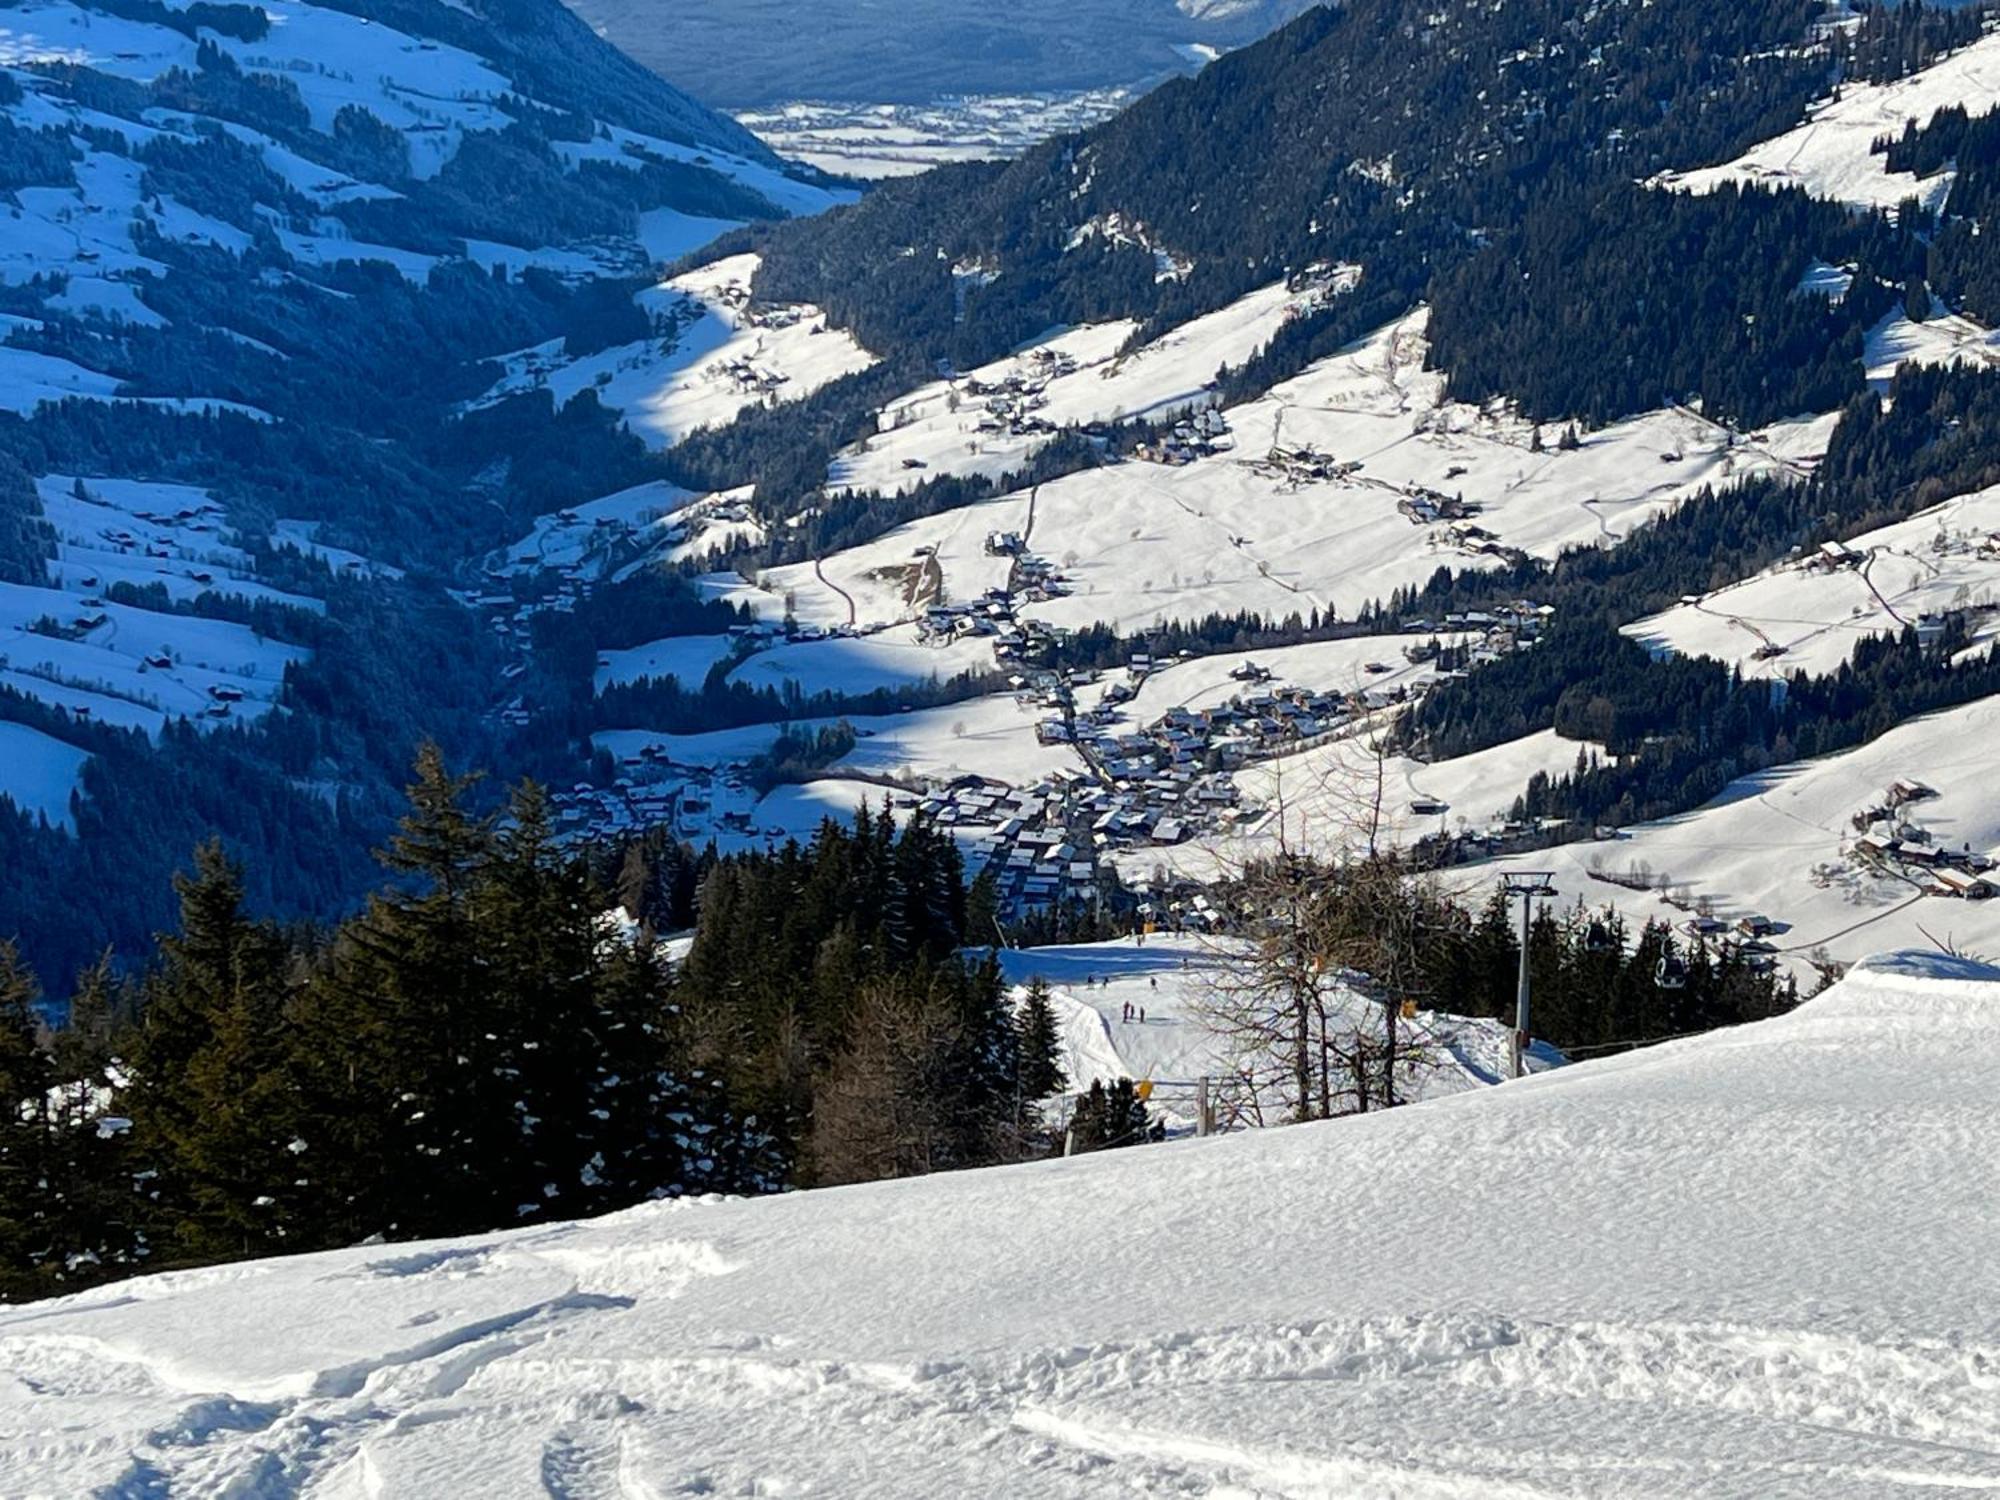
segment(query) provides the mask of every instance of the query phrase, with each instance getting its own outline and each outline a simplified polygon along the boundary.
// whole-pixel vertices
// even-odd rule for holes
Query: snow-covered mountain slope
[[[1909,952],[1876,959],[1789,1017],[1363,1119],[769,1200],[652,1205],[592,1222],[442,1243],[384,1246],[150,1278],[0,1315],[9,1380],[0,1394],[0,1491],[22,1495],[86,1492],[338,1496],[667,1494],[1469,1496],[1879,1497],[2000,1486],[2000,1427],[1991,1394],[2000,1330],[1988,1273],[2000,1254],[1991,1076],[2000,1063],[2000,970]]]
[[[758,263],[754,254],[721,259],[640,294],[640,306],[674,331],[669,335],[618,345],[581,358],[567,357],[560,339],[508,359],[505,374],[480,405],[526,391],[547,389],[560,407],[586,391],[624,415],[627,427],[653,447],[667,448],[702,426],[724,426],[751,407],[802,399],[835,379],[870,367],[874,359],[847,331],[828,328],[823,312],[810,306],[750,307],[749,288]]]
[[[36,485],[44,520],[56,539],[45,586],[0,581],[0,684],[82,719],[157,734],[169,719],[188,718],[207,726],[256,718],[273,708],[282,687],[287,664],[311,653],[239,622],[180,612],[170,607],[224,599],[320,614],[326,608],[320,600],[287,592],[260,580],[250,553],[223,539],[222,508],[208,492],[185,485],[49,475]],[[119,585],[147,590],[147,603],[103,597]]]
[[[225,8],[207,26],[171,11],[121,13],[81,0],[34,0],[10,9],[0,48],[6,78],[0,113],[16,130],[39,132],[51,159],[23,171],[0,243],[0,280],[17,285],[38,275],[71,277],[61,305],[151,327],[165,321],[147,305],[141,273],[165,274],[148,236],[245,252],[263,235],[308,264],[381,259],[419,281],[453,249],[482,264],[517,270],[533,263],[572,277],[684,252],[718,233],[717,208],[742,217],[816,211],[834,200],[824,189],[795,178],[744,129],[694,103],[595,39],[552,0],[493,0],[486,5],[361,4],[346,10],[294,0]],[[650,173],[657,187],[638,190],[652,216],[637,243],[570,245],[537,223],[546,204],[487,235],[437,222],[451,199],[417,191],[461,158],[467,140],[494,141],[525,117],[553,124],[554,169]],[[239,166],[236,191],[257,206],[254,215],[168,170],[176,149],[196,146],[206,134],[237,144],[270,175]],[[26,351],[9,350],[0,377],[93,394],[81,377],[25,367]]]
[[[1535,775],[1560,776],[1573,770],[1580,753],[1601,753],[1601,747],[1565,740],[1549,729],[1453,759],[1425,762],[1398,754],[1375,755],[1376,738],[1390,726],[1389,714],[1359,722],[1333,740],[1236,771],[1231,778],[1250,814],[1246,820],[1168,850],[1138,848],[1120,853],[1116,862],[1125,880],[1143,885],[1161,868],[1172,876],[1206,883],[1227,879],[1251,860],[1276,858],[1286,849],[1328,860],[1364,854],[1371,841],[1404,845],[1444,831],[1492,829],[1505,823],[1522,790]],[[1451,874],[1450,882],[1475,906],[1490,890],[1495,874],[1481,864]]]
[[[1663,176],[1661,184],[1701,193],[1723,183],[1752,183],[1769,187],[1800,187],[1812,195],[1862,207],[1889,210],[1911,197],[1933,212],[1943,206],[1955,176],[1949,168],[1922,180],[1908,172],[1890,172],[1883,156],[1872,149],[1881,138],[1899,136],[1909,123],[1921,129],[1941,107],[1958,106],[1980,114],[2000,93],[2000,34],[1990,35],[1925,69],[1888,84],[1845,82],[1837,95],[1817,104],[1806,121],[1724,164]]]
[[[1981,892],[1964,900],[1939,883],[1933,849],[1986,855],[2000,846],[2000,809],[1988,774],[2000,725],[2000,699],[1991,698],[1909,721],[1851,752],[1781,766],[1740,779],[1709,804],[1683,817],[1636,825],[1614,840],[1573,843],[1463,870],[1468,888],[1518,869],[1554,871],[1564,905],[1616,906],[1638,923],[1660,919],[1679,927],[1708,914],[1730,925],[1751,914],[1770,918],[1775,929],[1768,939],[1776,962],[1809,980],[1819,954],[1843,964],[1898,943],[1950,943],[1972,953],[2000,952],[2000,905]],[[1895,802],[1894,783],[1907,780],[1933,792],[1884,819],[1870,816]],[[1915,830],[1908,859],[1895,847],[1878,855],[1863,839],[1870,831],[1887,843],[1899,824]]]
[[[1843,541],[1836,550],[1823,550],[1628,627],[1628,633],[1653,647],[1732,662],[1747,674],[1777,677],[1802,670],[1817,674],[1836,670],[1863,638],[1896,633],[1949,610],[2000,606],[2000,489],[1989,488],[1949,500],[1905,520]],[[1974,630],[1982,643],[1993,631],[1988,618]]]
[[[1226,5],[1190,5],[1168,0],[1020,0],[999,7],[972,0],[899,0],[892,12],[862,0],[823,0],[812,7],[809,44],[801,45],[798,8],[789,0],[683,0],[670,4],[633,0],[572,0],[573,9],[609,40],[674,83],[713,104],[741,110],[798,100],[878,104],[923,104],[951,96],[1068,92],[1144,84],[1197,65],[1216,50],[1248,43],[1310,7],[1306,0],[1242,0]]]
[[[904,606],[868,580],[923,547],[935,548],[947,598],[969,599],[996,582],[981,547],[990,531],[1023,531],[1036,552],[1061,564],[1071,583],[1064,597],[1029,607],[1032,616],[1069,629],[1104,621],[1126,633],[1215,610],[1255,609],[1275,618],[1316,607],[1346,615],[1404,585],[1422,584],[1439,566],[1488,567],[1500,546],[1550,558],[1565,547],[1614,542],[1703,488],[1757,474],[1805,472],[1824,447],[1832,417],[1805,418],[1742,435],[1681,409],[1661,409],[1591,433],[1564,450],[1509,413],[1447,400],[1442,375],[1425,369],[1424,313],[1382,328],[1260,398],[1223,411],[1227,438],[1184,463],[1135,462],[1073,474],[1040,487],[1031,510],[1024,491],[909,524],[857,549],[822,560],[822,572],[864,605],[862,619],[899,617]],[[1115,361],[1120,328],[1075,331],[1040,347],[1058,351],[1042,364],[1070,372],[1042,381],[1033,358],[1011,360],[968,378],[990,386],[1014,377],[1030,382],[1030,416],[1065,424],[1182,410],[1210,401],[1203,388],[1219,359],[1241,359],[1280,326],[1288,299],[1274,287]],[[938,473],[1002,474],[1018,468],[1053,435],[996,415],[998,401],[1020,405],[1018,393],[987,399],[940,382],[885,410],[879,434],[835,460],[833,482],[897,491]],[[772,569],[770,583],[809,598],[816,587],[810,567]],[[1477,510],[1453,523],[1436,503],[1461,496]]]
[[[31,817],[45,819],[50,825],[67,828],[71,825],[70,797],[80,789],[82,768],[89,758],[85,753],[52,736],[22,724],[0,721],[0,797]]]
[[[111,408],[88,433],[15,442],[47,553],[0,582],[0,683],[73,721],[158,733],[171,719],[237,723],[268,712],[309,636],[287,613],[324,614],[327,576],[264,559],[264,543],[318,559],[339,579],[397,580],[399,571],[316,539],[328,523],[359,545],[374,545],[343,487],[298,483],[246,504],[244,476],[194,436],[201,414],[236,413],[272,430],[256,439],[268,452],[311,443],[297,429],[372,420],[347,408],[326,371],[342,360],[411,363],[394,343],[407,318],[418,360],[450,344],[466,366],[505,350],[502,314],[473,315],[445,336],[409,316],[411,301],[481,287],[474,266],[503,281],[537,269],[570,286],[680,256],[749,218],[814,212],[844,198],[606,45],[554,0],[401,0],[182,7],[24,0],[0,19],[0,413],[60,428],[64,400]],[[685,322],[679,365],[756,357],[763,335],[741,335],[732,312],[665,289],[645,296]],[[41,739],[62,747],[39,780],[18,777],[21,804],[64,823],[76,752],[61,722],[37,723]],[[723,420],[739,387],[715,373],[686,420]],[[149,439],[169,414],[189,418],[185,441]],[[376,366],[346,385],[365,392],[384,371]],[[848,341],[835,372],[865,359]],[[736,405],[762,396],[751,377]],[[666,325],[641,350],[672,342]],[[770,334],[807,341],[805,326]]]

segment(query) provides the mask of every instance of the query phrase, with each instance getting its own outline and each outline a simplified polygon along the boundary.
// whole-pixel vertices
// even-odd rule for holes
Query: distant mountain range
[[[737,110],[799,100],[863,103],[925,103],[947,95],[1075,92],[1148,83],[1194,68],[1216,51],[1244,45],[1312,7],[1304,0],[1019,0],[1001,7],[976,0],[901,0],[887,7],[867,0],[819,0],[805,8],[794,0],[572,0],[573,9],[621,49],[711,105]],[[801,26],[810,30],[810,43],[802,45]]]

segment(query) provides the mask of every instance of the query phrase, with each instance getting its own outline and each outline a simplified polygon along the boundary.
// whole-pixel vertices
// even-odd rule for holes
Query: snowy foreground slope
[[[2000,1487],[2000,1313],[1989,1275],[2000,1259],[2000,1118],[1989,1105],[2000,1054],[2000,970],[1908,953],[1874,961],[1791,1017],[1360,1120],[775,1200],[652,1206],[599,1221],[434,1245],[379,1247],[146,1280],[0,1316],[0,1493],[345,1496],[783,1494],[802,1495],[1861,1496]]]

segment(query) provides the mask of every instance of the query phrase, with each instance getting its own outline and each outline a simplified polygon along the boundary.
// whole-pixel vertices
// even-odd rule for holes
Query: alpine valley
[[[614,0],[0,0],[0,1302],[0,1495],[1876,1495],[2000,1486],[1990,1077],[2000,1023],[2000,605],[2000,11],[1789,0],[1457,0],[965,8],[691,4],[663,16]]]

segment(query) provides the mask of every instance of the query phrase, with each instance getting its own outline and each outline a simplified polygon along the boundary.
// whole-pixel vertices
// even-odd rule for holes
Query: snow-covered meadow
[[[626,426],[654,448],[666,449],[701,427],[723,426],[754,405],[801,400],[835,379],[867,369],[875,360],[847,331],[830,328],[818,308],[752,309],[747,298],[759,258],[745,255],[719,260],[639,294],[641,308],[674,324],[671,336],[615,346],[577,359],[564,354],[560,341],[518,353],[506,362],[507,372],[483,400],[488,402],[529,390],[548,390],[559,407],[586,391],[624,416]]]
[[[205,490],[177,484],[52,474],[37,479],[38,502],[56,543],[44,586],[0,581],[0,683],[77,717],[155,735],[170,718],[189,718],[205,724],[258,717],[277,704],[288,664],[308,658],[310,651],[228,620],[110,601],[104,592],[119,584],[163,591],[170,606],[213,594],[311,612],[324,610],[321,601],[275,588],[257,579],[249,553],[227,538],[222,507]]]

